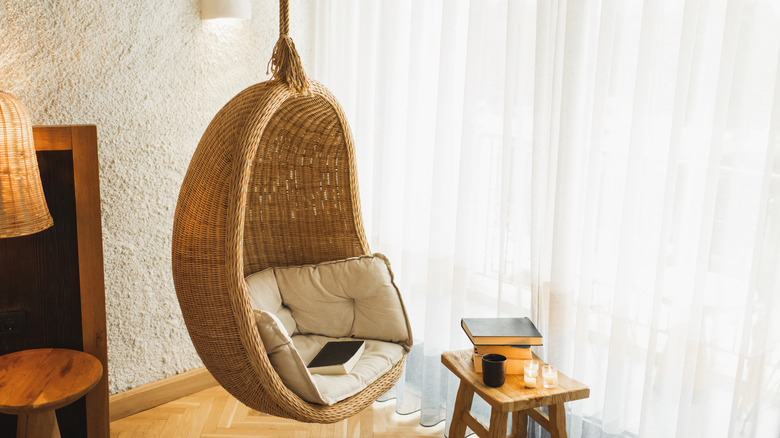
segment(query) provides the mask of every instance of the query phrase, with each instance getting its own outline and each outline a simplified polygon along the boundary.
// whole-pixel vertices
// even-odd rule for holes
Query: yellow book
[[[532,358],[530,347],[524,348],[504,345],[500,346],[488,345],[476,345],[474,348],[474,352],[479,355],[490,354],[499,354],[504,356],[508,359],[531,360]]]
[[[526,360],[511,359],[507,359],[507,374],[523,374],[524,363]],[[482,355],[474,353],[473,357],[475,369],[477,373],[482,373]]]

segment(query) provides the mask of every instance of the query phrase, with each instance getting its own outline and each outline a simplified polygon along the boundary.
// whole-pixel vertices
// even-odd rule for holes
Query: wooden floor
[[[217,386],[140,413],[115,421],[111,423],[111,438],[147,437],[151,438],[202,437],[214,438],[263,437],[325,438],[332,437],[374,437],[378,438],[401,437],[444,437],[444,421],[432,427],[419,426],[419,414],[402,415],[396,414],[394,401],[378,402],[354,417],[330,425],[308,424],[266,415],[250,409],[240,403],[221,387]]]

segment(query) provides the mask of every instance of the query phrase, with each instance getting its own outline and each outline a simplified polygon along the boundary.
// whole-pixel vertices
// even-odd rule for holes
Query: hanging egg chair
[[[334,96],[318,82],[307,79],[288,33],[289,28],[287,0],[280,1],[280,37],[271,60],[272,79],[247,88],[227,103],[208,126],[193,156],[181,188],[174,220],[172,244],[172,266],[176,292],[189,334],[202,361],[221,386],[251,409],[304,422],[332,423],[357,414],[393,386],[403,370],[405,354],[392,368],[360,391],[330,406],[307,402],[285,386],[271,362],[257,328],[245,277],[269,268],[317,264],[321,262],[353,258],[370,254],[363,228],[358,192],[353,140],[344,113]]]

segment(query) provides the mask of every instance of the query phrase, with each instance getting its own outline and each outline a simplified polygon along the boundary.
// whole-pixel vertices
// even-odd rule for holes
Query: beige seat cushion
[[[308,266],[265,269],[246,278],[259,332],[271,363],[285,385],[303,399],[311,403],[330,405],[357,393],[386,373],[399,361],[412,345],[412,337],[400,294],[394,283],[389,263],[384,256],[379,254]],[[359,361],[349,374],[336,376],[312,375],[305,366],[327,342],[336,339],[346,340],[356,338],[366,340],[366,348]]]
[[[373,340],[365,340],[366,344],[365,349],[358,362],[348,375],[328,375],[310,374],[312,380],[325,404],[330,405],[357,393],[386,373],[405,355],[404,347],[395,343]],[[304,363],[309,363],[317,353],[328,341],[339,340],[354,340],[354,338],[332,338],[316,335],[296,335],[291,338]]]
[[[298,335],[290,338],[279,319],[271,313],[255,310],[255,316],[259,331],[271,363],[285,385],[300,397],[311,403],[330,405],[355,394],[375,381],[393,367],[403,356],[405,352],[403,346],[395,343],[365,339],[366,347],[358,362],[348,375],[311,375],[306,366],[327,342],[333,340],[351,340],[355,338],[332,338],[316,335]]]

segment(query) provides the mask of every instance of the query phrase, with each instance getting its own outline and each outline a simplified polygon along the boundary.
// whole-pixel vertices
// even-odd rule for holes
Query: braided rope
[[[277,80],[285,84],[292,90],[303,95],[310,95],[308,80],[299,55],[292,40],[289,36],[289,0],[280,0],[280,14],[279,21],[280,35],[278,40],[274,47],[272,55],[267,72],[271,72],[272,76],[272,80]]]
[[[289,0],[280,0],[280,33],[280,37],[284,36],[289,34]]]

